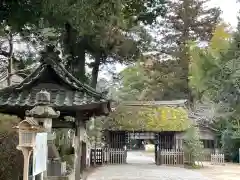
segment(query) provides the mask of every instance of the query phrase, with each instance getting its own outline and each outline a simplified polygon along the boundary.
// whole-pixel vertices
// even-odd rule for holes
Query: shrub
[[[200,136],[198,127],[192,126],[191,127],[187,129],[184,139],[184,151],[186,155],[190,157],[189,160],[190,165],[195,166],[195,162],[197,161],[201,161],[203,156],[203,144],[200,140]]]
[[[22,154],[18,149],[17,151],[16,147],[18,143],[18,134],[11,128],[19,122],[19,120],[17,117],[13,116],[6,115],[0,114],[0,180],[17,180],[20,175],[22,174],[23,164],[23,159]]]

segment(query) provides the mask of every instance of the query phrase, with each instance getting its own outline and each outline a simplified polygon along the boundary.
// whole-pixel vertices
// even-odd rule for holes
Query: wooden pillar
[[[80,145],[81,143],[81,158],[80,173],[82,174],[84,169],[86,168],[86,157],[87,153],[86,146],[87,140],[85,139],[86,127],[86,119],[83,120],[85,121],[81,121],[80,125],[81,131],[80,129],[81,134],[80,141],[81,139]]]
[[[174,132],[173,137],[173,149],[176,149],[174,150],[178,149],[178,144],[176,134],[176,132]]]
[[[218,141],[216,137],[214,137],[214,142],[213,153],[217,153],[218,149]]]
[[[81,167],[82,172],[85,168],[86,170],[86,165],[87,157],[86,159],[87,153],[87,146],[86,142],[82,142],[82,151],[81,166]]]
[[[74,146],[75,152],[74,150],[75,155],[74,162],[74,166],[75,180],[80,180],[81,178],[80,168],[81,156],[81,146],[80,131],[80,127],[77,119],[76,121],[76,126],[75,133],[74,142]]]
[[[29,162],[32,151],[33,150],[31,150],[27,148],[22,148],[22,152],[24,157],[24,167],[23,176],[23,180],[28,180],[29,178]]]
[[[83,169],[82,169],[81,165],[82,159],[81,161],[82,155],[82,142],[85,131],[86,124],[84,120],[84,116],[80,116],[82,115],[80,113],[76,118],[75,122],[76,124],[75,132],[74,143],[75,154],[74,165],[75,180],[80,180],[81,178]]]

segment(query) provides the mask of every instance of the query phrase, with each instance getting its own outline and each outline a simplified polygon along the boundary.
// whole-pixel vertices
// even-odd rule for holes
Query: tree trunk
[[[86,73],[85,68],[86,61],[85,56],[85,47],[84,43],[85,44],[84,40],[78,44],[77,47],[78,47],[77,50],[77,56],[74,61],[73,64],[74,72],[73,70],[73,75],[83,82],[86,82],[87,80],[85,73]]]
[[[99,70],[101,59],[101,57],[98,53],[95,57],[95,62],[93,63],[92,74],[91,73],[92,77],[91,82],[91,88],[92,86],[95,90],[96,88],[98,78]]]
[[[183,32],[182,39],[183,44],[179,46],[181,46],[181,50],[182,54],[181,58],[183,74],[183,78],[185,78],[184,83],[184,88],[186,92],[187,98],[189,101],[190,108],[191,107],[193,107],[193,96],[191,90],[191,89],[189,86],[189,78],[188,80],[189,72],[189,66],[190,60],[189,49],[187,45],[187,44],[190,39],[190,35],[189,28],[190,24],[188,16],[188,12],[185,12],[184,15],[184,28]],[[189,3],[188,1],[184,1],[183,5],[184,7],[184,9],[189,9]]]
[[[78,34],[76,30],[72,27],[70,23],[66,23],[65,26],[65,33],[63,39],[64,48],[65,54],[69,56],[67,59],[67,66],[69,71],[78,79],[83,82],[87,81],[86,80],[85,71],[85,44],[86,42],[84,37],[82,37],[82,40],[79,40]]]

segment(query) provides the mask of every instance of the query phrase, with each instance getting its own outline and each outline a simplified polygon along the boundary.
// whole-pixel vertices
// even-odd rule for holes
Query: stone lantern
[[[24,158],[24,169],[23,178],[24,180],[28,180],[28,178],[29,172],[28,174],[29,168],[29,160],[32,152],[36,144],[35,137],[36,139],[36,134],[39,132],[43,132],[44,130],[45,129],[41,126],[39,126],[38,122],[34,120],[34,119],[30,117],[26,117],[26,119],[22,121],[18,124],[19,125],[13,128],[18,129],[19,133],[19,143],[17,147],[17,149],[22,151]]]
[[[45,128],[46,132],[51,133],[52,127],[52,119],[54,118],[58,118],[60,114],[60,112],[59,111],[55,111],[51,106],[50,108],[50,93],[45,90],[42,90],[36,94],[36,99],[37,103],[35,107],[31,110],[30,111],[26,111],[26,116],[32,117],[41,125]]]

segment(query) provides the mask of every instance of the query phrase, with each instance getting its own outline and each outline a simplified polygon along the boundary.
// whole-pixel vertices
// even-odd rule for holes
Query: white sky
[[[238,0],[211,0],[210,4],[208,5],[216,7],[220,7],[222,11],[222,17],[224,21],[234,28],[236,28],[237,24],[237,18],[238,12],[240,9],[240,3],[235,2]],[[114,68],[116,69],[116,72],[119,72],[123,70],[126,67],[120,64],[116,64]],[[100,74],[106,78],[107,77],[103,74],[102,74],[103,72]]]
[[[220,7],[223,12],[222,14],[222,18],[223,18],[225,22],[229,23],[232,27],[236,27],[237,23],[237,15],[240,7],[240,3],[236,3],[237,0],[211,0],[211,1],[210,5],[215,6],[216,6]]]

